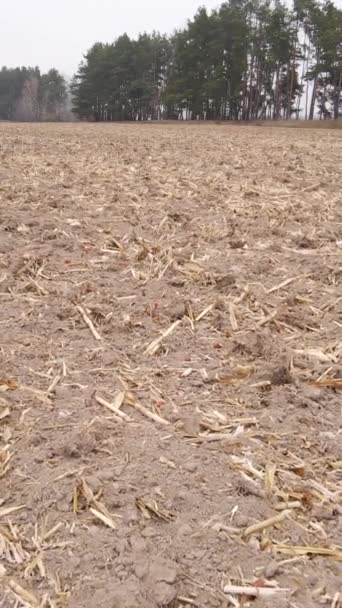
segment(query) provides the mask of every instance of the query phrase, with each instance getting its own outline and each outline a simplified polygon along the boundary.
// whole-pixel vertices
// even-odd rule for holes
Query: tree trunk
[[[310,107],[309,116],[309,120],[313,120],[314,116],[315,107],[317,91],[317,87],[318,75],[316,74],[314,78],[313,84],[313,88],[312,93]]]
[[[251,117],[252,105],[253,85],[253,73],[255,60],[255,56],[254,53],[251,59],[250,75],[249,82],[249,92],[247,104],[247,114],[246,118],[248,121]]]
[[[334,92],[334,119],[338,121],[339,115],[339,108],[340,98],[342,86],[342,69],[340,72],[338,85]]]
[[[277,120],[278,118],[279,120],[279,64],[277,67],[276,74],[275,87],[274,98],[273,119]]]
[[[307,80],[306,82],[305,101],[305,120],[309,119],[308,118],[308,109],[309,89],[309,85]],[[306,60],[306,68],[305,73],[307,73],[309,66],[309,61],[311,49],[310,45],[310,41],[309,39],[308,46],[308,50]]]

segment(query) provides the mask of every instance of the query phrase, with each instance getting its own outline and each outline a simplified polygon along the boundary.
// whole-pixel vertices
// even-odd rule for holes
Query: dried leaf
[[[171,521],[175,518],[175,514],[165,509],[161,508],[155,500],[151,500],[147,501],[147,500],[140,498],[136,498],[136,505],[141,511],[146,519],[151,519],[151,516],[155,516],[155,517],[164,521]]]
[[[14,390],[19,386],[14,378],[2,378],[4,377],[0,378],[0,391]]]
[[[114,530],[118,528],[113,520],[113,519],[94,508],[91,507],[89,510],[94,516],[107,526]]]

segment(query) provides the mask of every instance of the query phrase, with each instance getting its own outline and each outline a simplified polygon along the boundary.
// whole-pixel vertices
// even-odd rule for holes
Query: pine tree
[[[108,45],[97,41],[86,53],[72,81],[70,89],[75,116],[82,120],[108,121],[115,120],[197,119],[230,120],[289,119],[294,116],[311,119],[315,117],[339,119],[342,113],[342,10],[336,7],[331,0],[293,0],[292,9],[282,0],[227,0],[217,9],[210,12],[202,6],[184,28],[167,37],[156,32],[140,34],[135,40],[125,33]],[[63,120],[66,115],[69,90],[64,78],[54,68],[42,75],[37,67],[8,69],[4,67],[0,72],[0,119],[13,120]]]

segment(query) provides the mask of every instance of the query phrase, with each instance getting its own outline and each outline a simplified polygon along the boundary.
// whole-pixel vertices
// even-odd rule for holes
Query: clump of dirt
[[[287,366],[286,365],[282,365],[282,366],[275,368],[272,373],[270,378],[271,384],[276,385],[282,385],[291,384],[293,380],[293,379]]]

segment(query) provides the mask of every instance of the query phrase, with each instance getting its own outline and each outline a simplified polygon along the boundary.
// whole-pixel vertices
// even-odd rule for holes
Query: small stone
[[[260,551],[260,542],[255,538],[253,537],[252,536],[248,542],[248,545],[256,551]]]
[[[327,563],[327,567],[335,576],[340,578],[341,573],[340,564],[336,563],[333,562],[333,561],[329,561],[331,562]]]
[[[117,509],[121,508],[121,507],[125,506],[125,501],[123,498],[119,497],[114,497],[110,502],[112,508]]]
[[[129,524],[129,523],[133,523],[137,522],[139,518],[138,515],[137,509],[133,506],[131,507],[126,508],[124,516],[124,521]]]
[[[330,440],[334,441],[336,437],[335,433],[327,431],[328,432],[320,432],[319,435],[320,439],[325,440]]]
[[[334,511],[333,507],[323,506],[319,506],[317,505],[313,507],[312,512],[312,516],[319,520],[332,520],[336,519],[336,515]]]
[[[72,506],[69,502],[68,499],[64,499],[59,501],[58,500],[56,507],[57,505],[57,510],[61,512],[68,512],[72,510]]]
[[[291,384],[293,381],[292,377],[287,367],[285,365],[278,368],[277,368],[273,371],[270,380],[272,384],[272,385],[279,386],[284,385]]]
[[[185,284],[185,279],[179,278],[172,278],[170,282],[170,286],[171,285],[175,287],[183,287]]]
[[[124,580],[126,577],[127,579],[128,574],[127,574],[126,570],[121,570],[123,571],[120,571],[116,573],[119,579]]]
[[[221,561],[217,566],[217,570],[220,572],[228,572],[231,567],[231,564],[227,561]]]
[[[238,513],[234,519],[234,525],[236,525],[238,527],[247,527],[250,523],[250,521],[248,517],[244,515]]]
[[[80,557],[74,556],[70,556],[72,557],[68,557],[68,568],[69,566],[72,570],[73,571],[75,570],[81,565],[82,561]]]
[[[146,527],[142,532],[142,536],[145,538],[152,538],[156,536],[157,534],[155,530],[151,527]]]
[[[188,524],[183,524],[178,528],[177,532],[177,536],[181,537],[182,536],[188,536],[192,533],[192,529],[190,525]]]
[[[127,550],[128,548],[127,537],[129,533],[129,531],[127,527],[122,525],[118,529],[116,533],[117,539],[121,539],[121,550],[120,548],[120,544],[118,541],[116,544],[116,548],[120,551]]]
[[[114,474],[113,472],[114,479],[119,479],[125,470],[126,466],[127,465],[118,465],[120,466],[116,466],[115,469]]]
[[[117,482],[115,482],[111,484],[111,491],[114,493],[119,494],[120,492],[120,484]]]
[[[219,532],[218,532],[217,536],[220,540],[225,541],[227,540],[227,536],[226,532],[222,531],[221,531]]]
[[[54,392],[56,399],[65,399],[69,396],[70,398],[70,392],[67,387],[57,385]]]
[[[106,351],[105,350],[102,354],[102,357],[103,365],[107,367],[108,365],[108,367],[115,364],[115,356],[114,356],[112,351],[110,350]]]
[[[138,579],[139,578],[141,580],[146,577],[146,576],[148,572],[148,565],[145,563],[138,563],[134,568],[134,572]]]
[[[102,470],[99,474],[99,477],[103,482],[108,481],[112,481],[115,477],[114,471],[110,469],[106,470]]]
[[[189,415],[190,416],[185,416],[181,418],[181,419],[177,425],[183,432],[185,434],[189,436],[196,436],[199,434],[200,430],[200,426],[198,417]]]
[[[182,490],[178,490],[180,491],[176,492],[173,498],[173,504],[175,504],[178,502],[176,501],[183,502],[188,500],[188,496],[186,491]]]
[[[195,472],[197,470],[198,466],[195,462],[188,462],[183,465],[183,468],[187,471],[191,472]]]
[[[172,308],[170,319],[173,321],[175,321],[183,318],[186,312],[184,303],[176,303]]]
[[[140,536],[132,536],[130,539],[130,545],[133,553],[143,553],[145,552],[147,547],[146,545],[146,541]]]
[[[99,535],[99,529],[97,525],[90,525],[88,528],[88,533],[95,538],[97,538]]]
[[[264,572],[265,578],[269,579],[274,577],[280,570],[280,568],[279,563],[275,560],[273,560],[265,567]]]
[[[153,596],[156,603],[158,607],[162,608],[163,607],[171,606],[176,599],[177,595],[177,591],[175,587],[164,582],[158,582],[154,585],[153,592]]]
[[[91,489],[94,494],[97,494],[102,487],[102,484],[100,479],[95,475],[89,475],[85,477],[85,480],[88,485]]]
[[[175,583],[177,578],[177,569],[172,562],[166,561],[158,561],[151,564],[150,569],[150,576],[151,580],[156,581],[161,581],[166,583],[171,584]]]
[[[305,385],[304,383],[300,383],[300,387],[301,393],[304,397],[308,398],[316,402],[320,402],[324,397],[324,393],[322,389],[321,388],[309,385]],[[305,362],[305,366],[306,368],[306,364]]]
[[[224,289],[235,284],[236,278],[233,274],[227,274],[225,275],[220,277],[216,279],[216,288],[219,289]]]
[[[194,562],[198,563],[198,561],[203,560],[208,554],[207,549],[193,549],[188,555],[192,562]]]
[[[230,242],[230,247],[233,249],[241,249],[245,247],[246,243],[246,241],[241,239],[235,238],[237,239],[231,239]]]
[[[80,450],[74,445],[67,445],[65,446],[64,447],[63,452],[66,457],[76,459],[80,458],[81,456]]]

